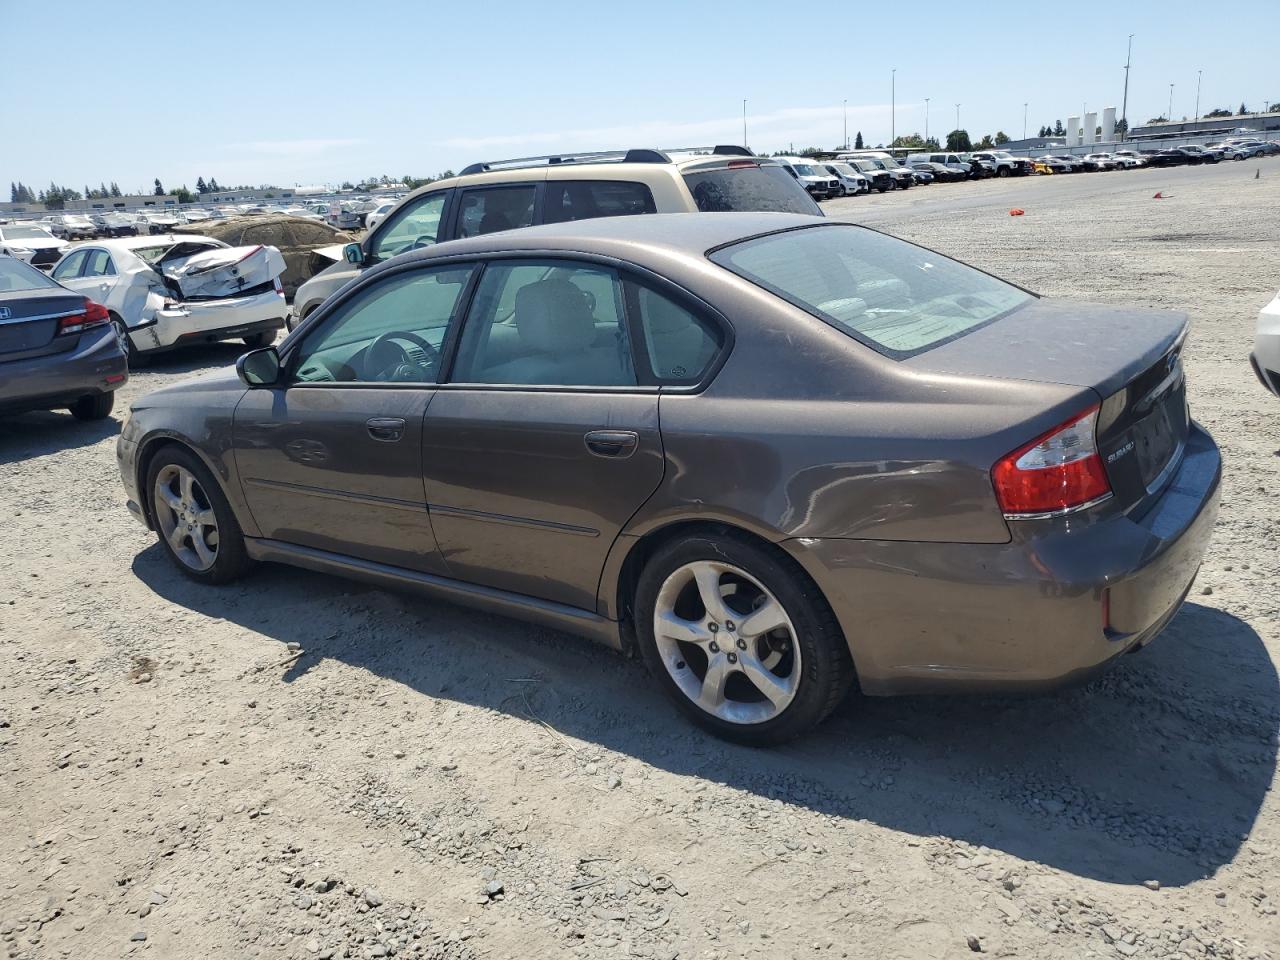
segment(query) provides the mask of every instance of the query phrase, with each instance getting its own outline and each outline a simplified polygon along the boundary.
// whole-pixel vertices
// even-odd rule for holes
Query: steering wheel
[[[436,243],[436,239],[427,235],[419,235],[407,249],[409,251],[424,249]]]
[[[438,350],[419,335],[405,331],[392,331],[379,336],[366,348],[363,366],[370,380],[414,382],[425,379],[423,375],[429,374],[431,366],[438,362],[440,355]]]

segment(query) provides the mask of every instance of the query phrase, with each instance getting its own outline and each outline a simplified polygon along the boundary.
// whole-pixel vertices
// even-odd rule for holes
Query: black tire
[[[691,720],[722,738],[750,746],[764,746],[783,742],[807,733],[828,716],[847,695],[856,677],[847,643],[827,601],[807,574],[789,558],[738,533],[700,534],[670,543],[658,549],[645,565],[637,583],[633,608],[639,647],[649,669],[672,700]],[[711,715],[686,696],[663,664],[654,635],[654,612],[661,586],[673,572],[696,560],[728,563],[756,579],[781,603],[795,629],[795,641],[801,653],[801,676],[793,699],[780,713],[760,723],[735,723]]]
[[[114,404],[114,391],[83,396],[68,408],[73,417],[82,421],[93,421],[105,419],[111,414]]]
[[[179,559],[171,545],[157,526],[157,535],[162,548],[176,567],[192,580],[208,585],[221,585],[241,578],[253,568],[255,562],[248,556],[242,530],[218,481],[194,452],[177,445],[168,445],[160,449],[147,465],[145,495],[154,520],[157,512],[154,502],[157,475],[169,464],[180,466],[191,472],[199,483],[216,518],[219,537],[216,561],[205,571],[194,570]]]
[[[110,321],[118,337],[122,339],[126,346],[126,353],[128,366],[131,370],[145,367],[148,363],[148,358],[136,348],[127,332],[127,328],[122,319],[117,315],[111,312]]]
[[[277,330],[270,330],[242,338],[245,345],[251,349],[257,349],[267,347],[272,345],[276,342]]]
[[[999,167],[997,171],[997,176],[1001,178],[1006,178],[1010,176],[1011,172],[1009,168],[1005,167]]]

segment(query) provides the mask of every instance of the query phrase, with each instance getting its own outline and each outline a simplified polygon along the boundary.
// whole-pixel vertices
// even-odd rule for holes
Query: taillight
[[[1110,495],[1111,487],[1096,446],[1095,431],[1099,407],[1095,405],[1000,459],[993,467],[991,473],[997,499],[1007,519],[1021,519],[1059,515],[1090,505]]]
[[[70,334],[79,333],[86,329],[106,324],[109,320],[108,310],[102,305],[86,298],[83,312],[60,318],[58,325],[58,334]]]
[[[731,169],[754,168],[760,166],[756,161],[743,159],[745,160],[732,160],[727,163],[727,169]]]
[[[285,295],[280,277],[276,277],[274,280],[274,287],[276,294],[283,298]]]

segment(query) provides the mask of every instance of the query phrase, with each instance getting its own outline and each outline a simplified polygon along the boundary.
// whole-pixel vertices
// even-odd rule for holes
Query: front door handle
[[[369,434],[373,439],[384,442],[392,442],[399,441],[403,435],[406,422],[403,418],[386,418],[381,417],[370,419],[365,423]]]
[[[591,453],[598,456],[612,458],[626,458],[634,453],[638,445],[638,434],[632,431],[610,430],[598,430],[587,433],[584,438],[586,446]]]

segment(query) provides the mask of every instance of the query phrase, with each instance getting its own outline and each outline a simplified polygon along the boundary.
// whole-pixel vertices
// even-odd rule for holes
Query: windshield
[[[858,173],[854,170],[846,163],[836,163],[831,165],[836,172],[846,177],[857,177]]]
[[[876,172],[879,168],[872,161],[866,160],[856,160],[852,162],[861,170],[865,172]]]
[[[0,256],[0,292],[11,292],[51,288],[57,288],[61,286],[47,277],[38,270],[15,258]]]
[[[0,229],[0,233],[6,239],[14,240],[23,239],[49,240],[53,238],[51,234],[45,230],[37,227],[25,226],[5,226]]]
[[[800,176],[817,177],[825,176],[823,172],[818,170],[815,166],[804,164],[794,164],[793,167]]]
[[[904,360],[994,321],[1034,298],[1031,294],[981,272],[915,245],[852,225],[833,225],[792,230],[741,241],[710,253],[710,260],[805,310],[886,356]]]
[[[778,164],[736,161],[726,164],[686,169],[682,175],[700,212],[786,212],[820,215],[820,209],[802,186]]]

